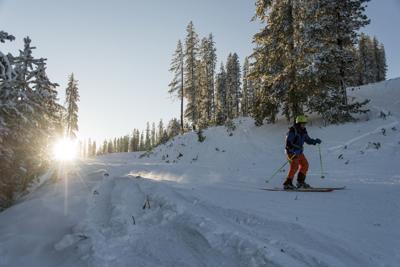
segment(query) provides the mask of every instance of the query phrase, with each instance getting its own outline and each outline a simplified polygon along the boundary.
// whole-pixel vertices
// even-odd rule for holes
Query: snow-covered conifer
[[[107,148],[107,152],[108,154],[113,153],[114,153],[114,147],[113,142],[111,139],[108,141]]]
[[[168,139],[172,138],[178,135],[179,135],[180,131],[179,130],[179,123],[177,119],[175,118],[173,118],[173,119],[169,121],[168,125],[166,130],[164,130],[162,139],[161,143],[164,143],[168,141]]]
[[[198,50],[198,36],[194,29],[193,22],[190,22],[187,27],[187,33],[185,43],[185,48],[184,55],[185,59],[184,66],[184,95],[187,99],[187,103],[185,112],[184,116],[192,123],[194,129],[197,125],[199,116],[198,111],[199,91],[197,87],[197,78],[196,76]]]
[[[386,55],[385,51],[384,46],[382,43],[378,43],[375,51],[377,60],[376,64],[377,66],[377,70],[376,81],[382,81],[386,79],[387,67],[386,59]]]
[[[71,74],[69,78],[68,87],[67,85],[66,92],[66,136],[72,138],[76,138],[76,133],[78,130],[78,107],[77,102],[79,101],[79,97],[77,81],[74,77],[74,74]]]
[[[230,120],[240,115],[239,105],[241,97],[241,80],[240,82],[241,76],[240,65],[238,57],[236,53],[228,55],[226,66],[226,96],[227,112],[227,116]]]
[[[227,88],[226,79],[227,77],[224,65],[221,63],[220,71],[219,72],[216,77],[216,90],[215,111],[215,120],[217,125],[223,125],[225,122],[227,118]]]
[[[241,115],[243,116],[247,116],[251,114],[253,109],[255,93],[254,90],[255,90],[253,81],[249,78],[250,74],[250,66],[248,57],[246,57],[243,66],[242,88],[241,110]]]
[[[204,128],[214,123],[214,111],[215,107],[214,98],[214,81],[216,61],[216,51],[215,44],[211,33],[207,38],[202,38],[199,54],[199,63],[197,67],[198,79],[198,85],[200,97],[199,106],[199,127]]]
[[[152,123],[151,134],[151,147],[152,147],[156,146],[156,142],[157,138],[156,133],[156,127],[154,122]]]
[[[143,130],[140,135],[139,151],[142,151],[146,150],[145,143],[145,139]]]
[[[184,113],[183,115],[184,103],[184,55],[182,45],[180,40],[179,39],[177,46],[177,47],[172,60],[170,70],[174,75],[174,77],[172,81],[171,81],[169,85],[170,89],[168,92],[172,94],[176,92],[178,97],[180,98],[180,112],[181,130],[183,133],[183,119]]]
[[[256,18],[258,18],[267,25],[258,33],[254,36],[254,40],[256,47],[252,56],[254,60],[254,68],[252,72],[253,79],[258,79],[262,84],[258,104],[256,117],[261,124],[265,115],[270,121],[274,121],[280,106],[287,119],[293,118],[298,114],[302,112],[302,106],[304,99],[300,93],[296,84],[296,64],[295,33],[296,25],[295,19],[297,10],[295,4],[296,1],[288,0],[282,1],[258,0],[256,3]]]
[[[151,147],[151,139],[150,124],[148,121],[146,125],[145,142],[145,150],[149,150]]]
[[[157,144],[163,143],[161,141],[163,135],[164,129],[164,124],[162,118],[159,122],[157,132]]]

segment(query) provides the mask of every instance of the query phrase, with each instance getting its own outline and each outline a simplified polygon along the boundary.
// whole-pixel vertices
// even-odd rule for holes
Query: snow
[[[231,137],[225,127],[215,127],[204,131],[205,142],[199,143],[195,132],[179,136],[144,156],[139,153],[113,154],[71,164],[58,169],[59,179],[49,178],[12,207],[0,213],[0,266],[383,266],[397,266],[400,261],[400,164],[400,126],[398,120],[400,116],[400,78],[349,90],[349,96],[362,100],[369,97],[370,112],[357,122],[323,127],[316,118],[307,128],[311,137],[320,137],[325,179],[321,179],[318,149],[314,146],[307,146],[304,152],[311,165],[307,181],[314,186],[346,186],[345,190],[323,193],[295,193],[263,191],[259,188],[281,186],[287,170],[280,173],[266,185],[265,181],[284,162],[283,141],[288,126],[286,122],[256,127],[250,118],[241,118],[235,121],[236,127]]]

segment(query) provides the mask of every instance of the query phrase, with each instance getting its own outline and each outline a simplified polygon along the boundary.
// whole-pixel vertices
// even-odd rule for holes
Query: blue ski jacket
[[[309,137],[306,128],[301,129],[300,125],[296,124],[295,124],[291,127],[290,127],[288,132],[286,135],[286,145],[285,150],[287,155],[294,154],[299,155],[303,153],[303,147],[304,143],[306,143],[310,145],[315,145],[319,142],[318,141]]]

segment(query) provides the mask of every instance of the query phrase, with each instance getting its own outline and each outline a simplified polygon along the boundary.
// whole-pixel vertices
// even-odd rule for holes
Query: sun
[[[67,138],[63,138],[59,140],[58,140],[53,147],[53,155],[56,160],[61,161],[71,161],[77,158],[78,155],[77,142],[78,141]]]

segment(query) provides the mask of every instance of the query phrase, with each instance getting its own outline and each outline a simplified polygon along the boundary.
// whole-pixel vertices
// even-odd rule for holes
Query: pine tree
[[[361,85],[365,84],[372,83],[384,80],[386,76],[386,72],[387,68],[383,45],[379,43],[378,39],[375,37],[371,38],[371,37],[363,33],[362,32],[358,40],[358,48],[356,51],[356,56],[357,62],[356,66],[357,74],[357,81],[356,85]]]
[[[68,87],[67,85],[66,94],[66,136],[70,138],[76,138],[76,131],[78,131],[78,107],[77,103],[79,100],[79,96],[77,82],[75,79],[73,74],[71,74],[69,78]]]
[[[348,106],[346,87],[346,73],[350,73],[352,69],[352,58],[348,51],[348,47],[352,46],[356,41],[357,35],[357,31],[362,27],[370,23],[365,13],[365,3],[370,0],[344,0],[342,1],[335,1],[332,7],[335,9],[327,9],[326,12],[331,14],[334,19],[331,25],[334,27],[327,27],[327,30],[333,29],[336,34],[336,47],[337,51],[336,55],[338,59],[337,61],[337,65],[339,72],[338,80],[340,85],[339,88],[340,95],[342,96],[341,107],[338,105],[341,114],[337,114],[339,120],[347,119],[349,116],[349,111],[354,110],[354,109]],[[326,4],[330,5],[331,3]]]
[[[150,150],[151,148],[151,143],[150,128],[150,124],[148,121],[146,125],[145,141],[145,150]]]
[[[113,142],[111,139],[108,141],[107,148],[107,152],[108,154],[113,153],[114,153],[114,147]]]
[[[129,135],[125,135],[123,138],[123,152],[129,152],[129,142],[130,138]]]
[[[214,112],[215,114],[215,75],[217,59],[216,50],[214,39],[213,35],[210,33],[208,37],[207,48],[207,55],[206,59],[207,59],[206,63],[207,67],[207,96],[209,104],[207,111],[208,121],[213,124],[215,123],[214,119],[215,117]]]
[[[173,59],[171,63],[170,72],[174,73],[174,77],[170,84],[169,85],[170,89],[168,92],[172,94],[173,93],[177,92],[177,94],[180,99],[180,112],[181,130],[182,134],[184,130],[183,110],[184,106],[184,57],[182,45],[180,40],[179,39],[177,46]]]
[[[241,115],[246,117],[247,116],[251,114],[253,109],[255,98],[255,94],[254,90],[255,90],[253,81],[250,78],[250,66],[248,58],[246,56],[243,67],[242,88],[243,96],[242,94],[241,107]]]
[[[47,79],[45,59],[34,59],[32,50],[36,48],[31,46],[31,39],[27,36],[24,40],[24,49],[20,51],[19,56],[15,57],[10,54],[6,55],[0,52],[0,154],[2,159],[0,163],[0,208],[9,205],[13,199],[14,193],[24,191],[32,180],[43,172],[47,165],[49,155],[47,147],[56,134],[58,119],[57,115],[61,112],[60,107],[56,102],[57,94],[54,88],[58,85]],[[14,37],[4,32],[0,32],[0,43],[14,39]]]
[[[376,80],[377,69],[376,54],[374,50],[374,45],[372,39],[368,36],[362,33],[360,36],[358,43],[358,55],[359,63],[358,61],[359,66],[358,68],[360,72],[359,77],[360,85],[371,83],[375,82]]]
[[[334,1],[322,0],[318,2],[309,1],[305,9],[312,10],[302,22],[300,47],[302,48],[298,58],[306,59],[301,62],[301,66],[300,73],[307,73],[299,79],[300,83],[308,87],[309,102],[308,105],[310,111],[320,113],[326,122],[336,123],[352,119],[351,113],[366,112],[362,108],[366,101],[360,103],[356,102],[349,104],[347,101],[347,94],[346,90],[347,86],[351,84],[354,79],[353,71],[356,60],[354,50],[354,46],[359,28],[367,24],[368,20],[363,14],[364,8],[363,3],[367,1]]]
[[[16,120],[9,125],[13,128],[13,132],[23,136],[23,139],[15,140],[13,160],[19,167],[33,172],[34,166],[43,161],[43,156],[40,150],[41,144],[41,134],[38,126],[44,124],[41,122],[42,116],[40,112],[40,108],[42,104],[37,94],[33,88],[33,85],[36,79],[36,72],[35,67],[44,62],[44,59],[34,59],[32,50],[36,48],[31,46],[31,39],[27,36],[24,40],[24,49],[20,51],[19,57],[14,59],[16,76],[16,90],[18,94],[16,110],[23,116],[22,120]],[[18,191],[23,190],[28,186],[29,180],[26,174],[21,173],[20,180],[16,186],[18,187]]]
[[[206,38],[202,38],[199,54],[200,59],[197,68],[198,85],[200,97],[199,106],[199,127],[204,128],[214,123],[215,102],[214,101],[215,96],[214,89],[214,81],[216,61],[216,52],[215,43],[213,39],[213,35],[211,34]]]
[[[298,26],[296,27],[297,45],[298,49],[297,58],[302,60],[297,60],[296,65],[298,72],[296,79],[297,83],[297,87],[304,95],[308,96],[307,106],[308,110],[321,114],[324,119],[328,119],[329,113],[333,106],[338,106],[332,100],[336,99],[340,101],[341,99],[338,89],[339,85],[337,79],[339,68],[332,68],[337,58],[337,52],[336,41],[331,32],[334,20],[331,15],[326,13],[326,9],[333,8],[329,2],[319,1],[305,1],[303,5],[298,6],[298,11],[295,18]],[[307,100],[302,98],[303,101]]]
[[[376,54],[377,52],[377,77],[376,75],[377,81],[381,81],[386,80],[387,67],[385,50],[383,44],[378,44]]]
[[[197,78],[196,76],[197,70],[198,41],[198,36],[194,29],[193,23],[191,21],[187,27],[187,34],[185,42],[185,51],[184,56],[185,60],[184,65],[184,95],[187,99],[187,103],[185,112],[184,116],[192,123],[193,128],[196,128],[198,121],[199,116],[198,111],[199,91],[197,87]]]
[[[220,71],[217,75],[216,80],[216,103],[215,120],[217,125],[223,125],[225,122],[227,118],[227,97],[226,72],[223,64],[221,63]]]
[[[129,146],[129,152],[133,152],[137,150],[135,150],[135,144],[136,142],[135,137],[136,139],[135,133],[135,129],[134,129],[131,136],[130,135]]]
[[[58,101],[56,87],[60,85],[56,83],[52,83],[47,76],[45,60],[43,59],[37,66],[35,73],[35,80],[32,87],[35,92],[35,101],[41,104],[37,106],[37,111],[39,118],[40,116],[38,127],[39,132],[42,136],[42,138],[37,137],[42,142],[39,144],[42,149],[42,153],[44,156],[47,152],[47,146],[49,143],[53,143],[55,138],[62,136],[63,132],[62,116],[65,110],[61,105],[56,102]]]
[[[379,43],[376,37],[373,37],[372,42],[373,59],[374,65],[373,64],[374,79],[373,77],[374,82],[380,81],[379,80],[379,68],[378,64],[379,60]]]
[[[156,145],[157,136],[156,135],[156,127],[154,122],[152,123],[151,138],[151,147],[155,147]]]
[[[211,102],[209,101],[208,92],[208,82],[207,71],[208,73],[207,58],[208,42],[207,38],[202,38],[201,43],[199,50],[199,59],[196,65],[197,89],[198,87],[198,99],[199,99],[197,108],[198,112],[198,122],[197,126],[201,129],[207,127],[209,122],[208,114],[208,110],[211,106]]]
[[[240,79],[241,79],[240,69],[240,65],[237,54],[236,53],[232,54],[229,54],[226,65],[226,95],[227,113],[228,119],[232,119],[238,117],[240,113],[239,105],[241,97]]]
[[[255,61],[252,76],[262,82],[260,98],[257,104],[255,117],[261,124],[264,117],[270,117],[270,121],[274,121],[276,114],[281,106],[287,118],[293,118],[298,114],[303,113],[304,105],[308,104],[308,110],[322,114],[326,121],[337,122],[351,119],[351,113],[366,112],[362,109],[363,103],[347,103],[346,87],[353,79],[352,70],[355,61],[353,52],[358,30],[369,22],[364,13],[366,0],[347,0],[339,1],[321,0],[317,1],[307,0],[301,2],[290,0],[278,1],[258,0],[256,6],[256,16],[268,26],[254,36],[257,46],[252,55]]]
[[[268,26],[254,36],[254,41],[257,45],[252,56],[254,60],[254,68],[252,72],[253,79],[258,80],[262,83],[259,97],[257,104],[255,118],[260,125],[266,116],[270,122],[274,122],[278,111],[281,106],[287,119],[293,118],[298,114],[302,113],[302,106],[304,102],[296,84],[296,73],[295,24],[296,10],[293,0],[274,1],[266,0],[258,0],[256,3],[256,17]]]
[[[0,164],[0,210],[10,205],[13,198],[15,179],[17,175],[12,175],[14,149],[13,145],[20,137],[16,131],[14,134],[12,122],[20,122],[23,116],[14,108],[17,106],[18,94],[17,90],[15,90],[15,81],[16,75],[14,67],[15,67],[13,60],[14,58],[11,54],[5,55],[0,50],[0,153],[1,157]],[[11,35],[6,32],[0,31],[0,42],[3,43],[7,40],[12,42],[15,38]]]
[[[179,135],[179,123],[177,119],[175,118],[171,120],[170,120],[167,127],[167,130],[164,130],[163,133],[161,140],[161,143],[165,143],[170,139],[178,135]]]
[[[164,131],[164,125],[162,120],[161,119],[158,125],[157,140],[157,144],[161,144],[162,143],[162,139]]]
[[[140,132],[137,128],[136,130],[135,139],[135,150],[133,151],[140,151],[140,139],[141,141],[140,136]]]
[[[139,151],[143,151],[146,150],[145,143],[144,132],[142,131],[140,136]]]

